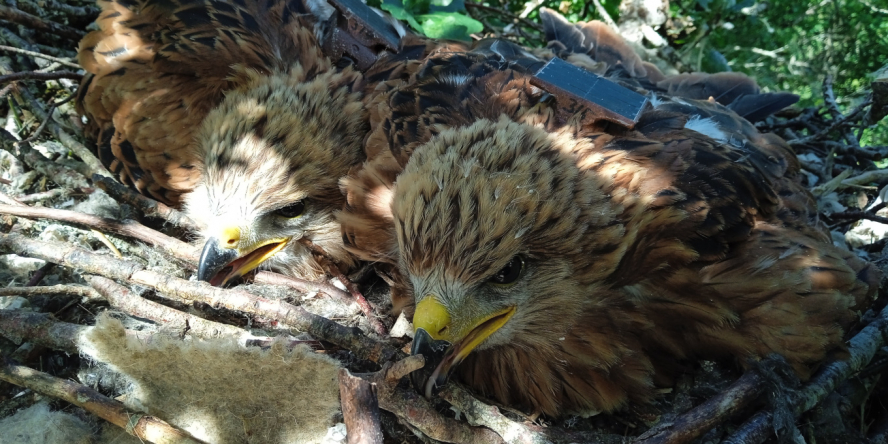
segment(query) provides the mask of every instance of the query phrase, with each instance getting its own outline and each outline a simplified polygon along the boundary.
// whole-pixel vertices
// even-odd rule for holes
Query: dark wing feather
[[[84,133],[96,142],[97,155],[121,182],[165,203],[178,204],[181,194],[193,188],[199,174],[193,148],[195,130],[209,111],[221,101],[223,92],[236,86],[244,70],[253,70],[265,73],[300,62],[309,73],[329,69],[329,63],[321,53],[314,36],[308,8],[298,1],[258,0],[231,3],[215,1],[180,2],[165,0],[118,1],[100,1],[102,12],[97,21],[99,29],[87,35],[80,44],[78,58],[88,73],[78,94],[77,108],[90,120]]]
[[[753,123],[758,122],[779,111],[798,102],[800,97],[795,94],[782,92],[780,93],[766,93],[750,95],[742,95],[733,100],[728,106],[729,109]]]

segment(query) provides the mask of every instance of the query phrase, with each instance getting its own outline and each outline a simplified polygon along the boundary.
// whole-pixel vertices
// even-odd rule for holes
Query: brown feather
[[[340,217],[352,251],[398,272],[417,302],[431,296],[447,308],[454,331],[513,305],[517,312],[455,369],[459,378],[481,394],[509,405],[550,415],[608,411],[654,399],[654,381],[667,381],[678,359],[734,357],[741,362],[780,352],[804,378],[828,354],[841,349],[844,331],[876,292],[879,272],[873,266],[832,245],[822,229],[811,195],[799,184],[799,163],[790,147],[777,136],[759,133],[749,122],[717,103],[663,96],[642,117],[634,131],[583,123],[585,110],[572,103],[540,102],[541,92],[527,83],[529,73],[482,48],[481,52],[438,54],[371,102],[371,133],[365,146],[370,160],[342,184],[350,202]],[[506,289],[486,282],[517,255],[524,258],[523,276]],[[564,121],[559,108],[569,108],[573,117]]]

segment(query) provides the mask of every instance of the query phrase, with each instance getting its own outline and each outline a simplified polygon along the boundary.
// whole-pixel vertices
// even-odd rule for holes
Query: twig
[[[507,17],[513,21],[520,21],[526,28],[531,28],[539,32],[543,32],[543,27],[539,24],[525,18],[521,17],[503,9],[493,7],[481,4],[480,3],[466,2],[464,6],[483,10]]]
[[[63,145],[71,150],[75,155],[81,159],[85,167],[77,170],[85,177],[92,177],[93,173],[108,177],[112,177],[110,172],[104,167],[96,156],[91,151],[65,131],[56,121],[50,121],[48,125],[53,136]],[[45,110],[41,104],[27,89],[22,89],[22,96],[28,100],[33,114],[42,120],[52,120],[52,115]]]
[[[286,276],[276,273],[265,271],[260,271],[254,276],[254,283],[285,286],[306,293],[317,292],[321,292],[337,298],[341,301],[353,302],[353,298],[347,293],[332,285],[326,283],[310,281]]]
[[[41,295],[76,296],[76,297],[99,298],[99,294],[89,287],[78,285],[56,285],[52,286],[38,286],[16,287],[8,287],[0,288],[0,296],[20,296],[24,297],[28,296]]]
[[[35,30],[47,32],[78,41],[85,36],[84,32],[68,26],[49,21],[44,20],[38,17],[4,5],[0,5],[0,19],[6,20],[23,25]]]
[[[55,188],[50,190],[21,196],[16,199],[19,202],[23,204],[28,204],[56,198],[73,194],[87,195],[92,193],[95,189],[91,188],[78,188],[74,189],[62,188]]]
[[[7,205],[20,206],[26,206],[25,204],[18,200],[9,196],[4,193],[0,192],[0,202],[1,202]]]
[[[716,396],[665,424],[659,424],[641,436],[634,442],[638,444],[660,444],[689,443],[703,435],[716,425],[746,406],[756,398],[765,388],[761,375],[756,370],[749,370],[729,387]]]
[[[80,81],[83,76],[77,73],[69,71],[41,72],[31,71],[27,71],[25,72],[18,72],[6,75],[0,76],[0,84],[14,81],[27,80],[39,80],[44,81],[48,80],[69,79]]]
[[[20,143],[30,143],[37,139],[43,131],[51,119],[52,118],[48,118],[43,120],[37,129],[26,139]],[[47,113],[48,116],[52,116],[52,114],[58,107],[67,103],[77,96],[73,94],[68,97],[58,102],[53,102],[50,107]]]
[[[0,129],[0,147],[19,159],[33,169],[50,178],[57,184],[72,188],[86,188],[89,184],[82,175],[72,169],[50,161],[45,157],[31,147],[29,143],[25,142],[14,142],[14,137],[5,130]]]
[[[833,213],[829,215],[830,218],[839,219],[852,219],[856,220],[865,219],[884,224],[888,224],[888,217],[884,217],[871,214],[867,212],[861,211],[848,211],[844,212],[838,213]]]
[[[195,268],[199,255],[196,249],[191,245],[142,225],[132,220],[115,221],[115,220],[77,212],[50,208],[26,207],[7,205],[0,205],[0,214],[8,214],[20,217],[33,218],[42,218],[75,224],[91,229],[95,229],[137,239],[159,248],[168,254],[181,260],[190,267]]]
[[[52,270],[56,264],[48,263],[38,269],[26,284],[26,287],[33,287],[39,284],[45,276],[48,271]]]
[[[53,0],[44,1],[39,2],[47,10],[55,10],[64,13],[65,16],[69,17],[82,17],[91,19],[98,15],[100,11],[94,6],[89,6],[79,7],[73,6]],[[32,6],[28,3],[23,3],[21,9],[34,13],[29,6]]]
[[[211,321],[179,311],[140,297],[134,294],[128,289],[107,278],[93,275],[84,275],[83,278],[114,307],[133,316],[151,320],[167,328],[171,328],[177,331],[186,332],[200,338],[233,337],[239,337],[245,334],[242,329],[229,325]]]
[[[16,344],[20,344],[26,339],[30,342],[43,346],[72,353],[77,353],[77,339],[91,327],[57,321],[52,315],[45,313],[34,313],[15,310],[0,310],[0,334]]]
[[[881,311],[877,318],[849,341],[849,348],[850,356],[847,360],[837,361],[825,366],[800,390],[793,395],[789,405],[794,406],[794,412],[796,416],[808,411],[835,389],[839,382],[846,380],[853,373],[861,369],[872,359],[876,352],[883,344],[888,333],[888,306]],[[767,411],[760,411],[748,420],[725,441],[726,444],[745,444],[760,443],[773,433],[772,427],[773,419],[771,412]]]
[[[417,429],[430,438],[440,441],[455,443],[480,444],[489,444],[504,443],[503,439],[490,429],[479,427],[472,427],[467,424],[444,416],[437,412],[429,402],[415,391],[411,389],[400,388],[396,382],[404,375],[420,368],[425,364],[421,356],[412,356],[396,364],[388,363],[378,372],[367,376],[368,381],[376,384],[378,401],[381,408],[391,412]]]
[[[112,243],[110,241],[103,233],[94,229],[89,230],[118,258],[123,258],[123,256],[117,247]]]
[[[162,218],[173,225],[193,231],[200,231],[201,227],[183,213],[162,203],[142,195],[124,186],[111,178],[96,174],[91,177],[97,187],[103,190],[117,200],[121,200],[134,206],[144,213],[146,216]]]
[[[353,376],[346,368],[340,368],[339,373],[339,381],[342,412],[347,431],[348,444],[382,444],[383,436],[380,424],[379,406],[375,391],[375,385],[361,378]]]
[[[482,426],[493,430],[506,442],[518,444],[563,444],[583,442],[593,442],[599,444],[621,444],[625,442],[624,436],[595,432],[570,432],[554,428],[544,428],[536,425],[516,422],[501,414],[497,407],[487,405],[479,401],[466,390],[456,384],[449,384],[438,394],[444,399],[465,415],[469,423],[474,426]]]
[[[345,275],[338,266],[323,249],[306,238],[301,238],[299,241],[314,254],[326,271],[338,279],[344,284],[364,314],[371,326],[377,334],[384,336],[388,335],[386,329],[377,317],[373,308],[356,286]]]
[[[55,62],[65,66],[66,66],[79,70],[83,68],[78,64],[71,61],[55,57],[37,52],[4,45],[0,45],[0,50],[22,54]]]
[[[205,283],[187,281],[145,269],[143,265],[133,262],[96,254],[64,243],[32,240],[18,234],[0,234],[0,251],[40,259],[114,279],[152,287],[163,293],[189,300],[203,302],[213,306],[251,314],[275,320],[281,324],[307,332],[313,336],[352,351],[358,358],[371,360],[375,362],[385,362],[404,354],[383,342],[375,340],[361,334],[359,330],[346,327],[283,301],[266,299],[238,289],[224,289],[212,287]]]
[[[173,427],[160,419],[137,412],[127,410],[122,403],[107,397],[86,386],[68,381],[25,367],[5,362],[0,369],[0,378],[13,384],[30,389],[48,396],[58,398],[82,408],[138,437],[155,443],[198,444],[204,442],[194,438],[186,432]]]

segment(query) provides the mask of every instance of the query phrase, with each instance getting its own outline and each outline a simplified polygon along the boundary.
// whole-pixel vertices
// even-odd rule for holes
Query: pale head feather
[[[350,257],[343,249],[339,227],[333,213],[342,208],[344,199],[338,187],[339,178],[346,175],[349,169],[363,160],[362,139],[366,130],[361,108],[360,95],[343,86],[352,82],[356,74],[349,70],[338,73],[324,73],[306,83],[303,71],[297,66],[289,72],[267,75],[244,73],[250,79],[246,86],[228,93],[223,103],[207,116],[198,134],[198,158],[203,159],[201,183],[185,199],[185,208],[189,216],[207,225],[202,237],[212,236],[226,226],[236,224],[242,228],[242,235],[248,244],[279,237],[305,237],[324,248],[336,259],[351,265]],[[302,246],[293,242],[267,262],[270,268],[292,275],[315,278],[322,271]],[[289,219],[274,215],[273,211],[305,199],[305,213],[297,218]]]

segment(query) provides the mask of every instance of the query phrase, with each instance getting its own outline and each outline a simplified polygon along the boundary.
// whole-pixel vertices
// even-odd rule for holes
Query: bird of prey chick
[[[304,238],[322,247],[335,260],[348,267],[355,262],[343,248],[339,225],[333,214],[344,205],[337,181],[365,158],[360,144],[367,130],[362,111],[359,73],[348,67],[337,72],[322,52],[318,40],[317,17],[327,17],[334,12],[325,2],[270,0],[176,2],[149,0],[129,1],[99,1],[103,11],[97,21],[99,29],[82,39],[78,58],[88,73],[80,89],[78,105],[89,121],[86,133],[96,139],[99,158],[122,182],[164,203],[181,204],[190,217],[205,227],[199,234],[205,245],[197,276],[218,285],[264,264],[285,274],[314,278],[322,274],[321,267],[298,240]]]
[[[413,353],[428,353],[435,340],[450,343],[441,360],[413,379],[427,395],[451,374],[482,395],[526,411],[551,415],[596,413],[652,400],[657,382],[666,381],[680,359],[733,357],[741,362],[779,352],[804,377],[832,350],[841,349],[844,330],[877,289],[878,271],[851,253],[833,246],[820,224],[812,196],[799,184],[799,164],[791,148],[775,135],[759,133],[747,120],[713,101],[656,97],[632,130],[596,119],[592,111],[554,97],[530,83],[526,51],[501,41],[471,52],[438,55],[426,61],[411,79],[370,104],[371,132],[366,144],[367,163],[342,183],[349,202],[341,218],[349,248],[362,259],[391,264],[409,299],[400,305],[415,304]]]

